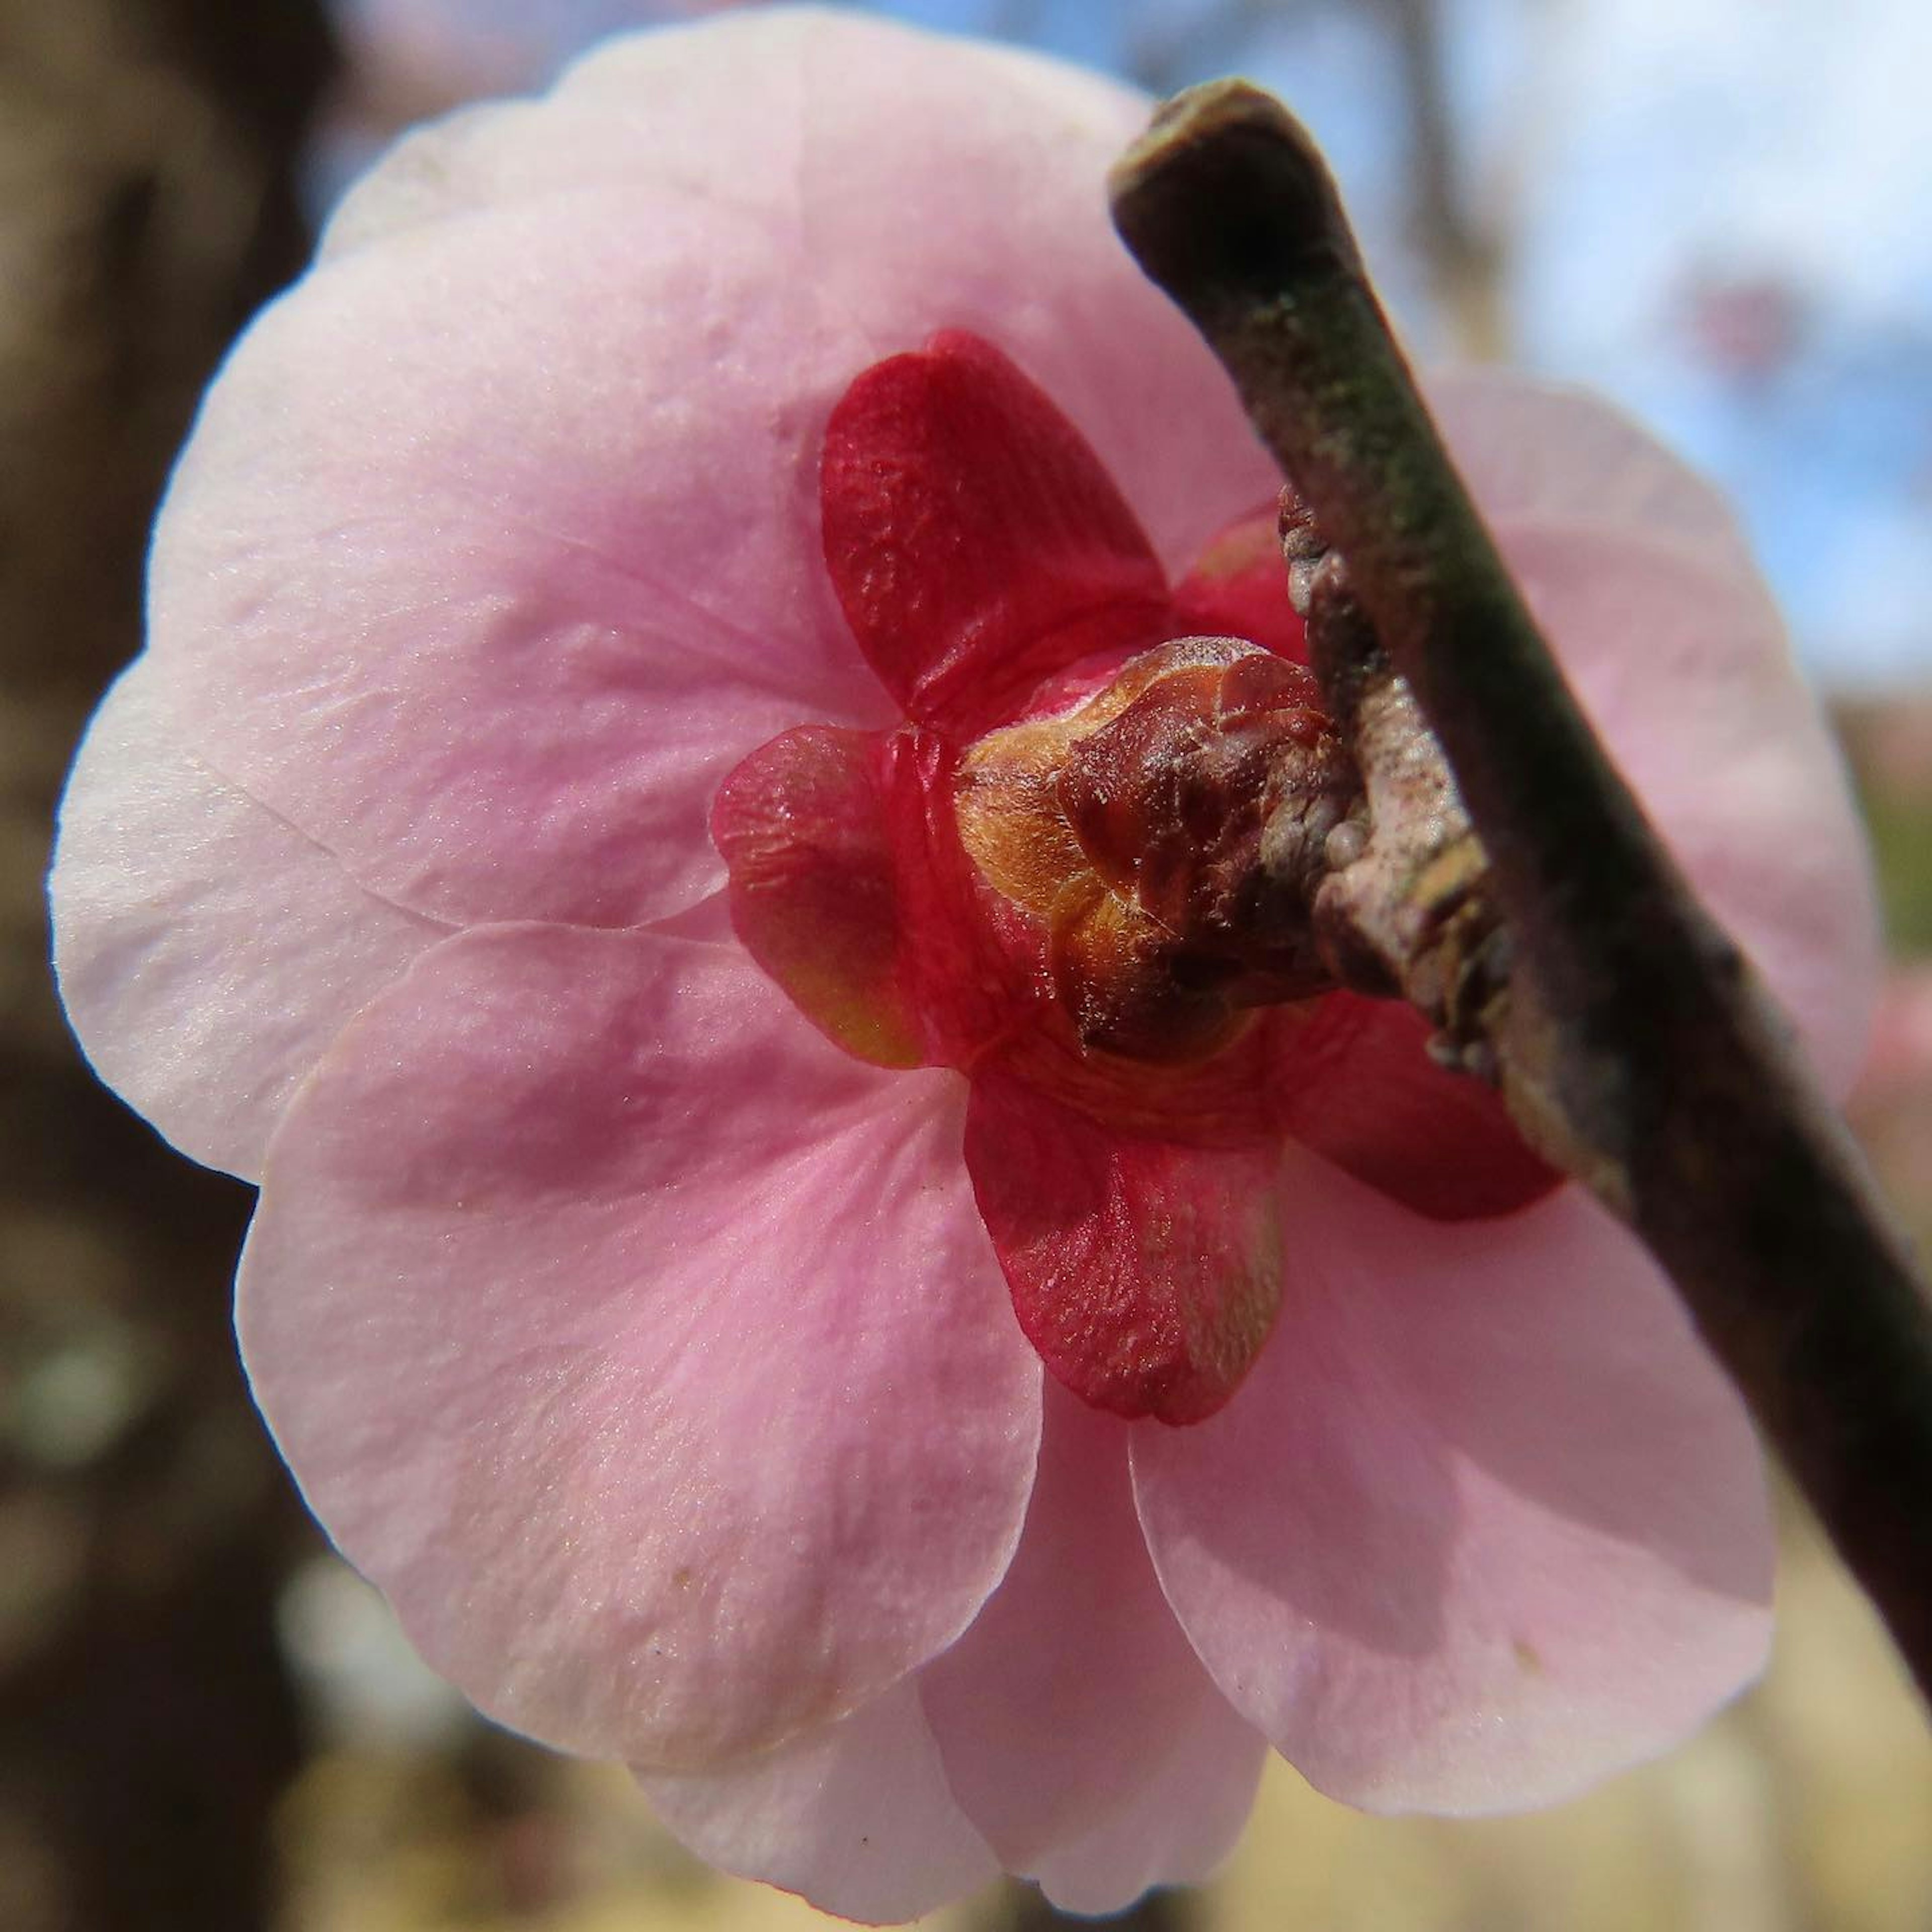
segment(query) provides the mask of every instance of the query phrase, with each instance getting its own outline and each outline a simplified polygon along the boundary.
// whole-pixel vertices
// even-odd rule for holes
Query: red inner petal
[[[964,1064],[1030,1022],[1039,1001],[1042,937],[1016,914],[1006,920],[963,849],[951,805],[958,753],[936,734],[910,728],[883,734],[808,725],[779,735],[744,760],[726,779],[712,809],[711,833],[728,868],[731,926],[744,946],[819,1030],[854,1056],[880,1065]]]
[[[1085,1402],[1119,1414],[1184,1424],[1204,1419],[1228,1401],[1264,1341],[1280,1304],[1283,1247],[1272,1181],[1280,1156],[1273,1142],[1210,1149],[1117,1132],[1044,1097],[1022,1080],[994,1069],[975,1079],[966,1129],[965,1156],[977,1200],[1007,1279],[1017,1318],[1051,1373]]]
[[[950,743],[933,732],[913,728],[888,734],[883,742],[880,774],[902,911],[901,954],[922,1024],[929,1061],[964,1068],[994,1045],[1034,1023],[1040,999],[1042,936],[1025,918],[987,889],[962,843],[952,800],[959,754]]]
[[[1272,506],[1228,526],[1211,542],[1174,592],[1174,608],[1180,634],[1244,638],[1293,662],[1306,663],[1306,624],[1292,608],[1279,534],[1279,512]]]
[[[891,835],[879,780],[881,741],[878,734],[810,725],[782,734],[740,764],[722,786],[712,812],[712,836],[728,868],[732,925],[748,952],[817,1027],[857,1058],[885,1066],[914,1066],[923,1060],[922,1020],[904,952],[904,927]]]
[[[922,350],[892,357],[866,370],[841,398],[829,422],[820,470],[824,544],[829,572],[861,650],[910,717],[963,739],[1004,720],[1042,680],[1092,652],[1163,637],[1172,625],[1163,574],[1136,519],[1090,448],[1046,395],[998,350],[968,333],[944,332]]]
[[[1429,1218],[1452,1222],[1510,1214],[1546,1195],[1563,1178],[1526,1145],[1492,1088],[1438,1065],[1428,1054],[1429,1023],[1406,1004],[1336,992],[1304,1008],[1271,1016],[1268,1023],[1268,1095],[1278,1128],[1358,1178]]]

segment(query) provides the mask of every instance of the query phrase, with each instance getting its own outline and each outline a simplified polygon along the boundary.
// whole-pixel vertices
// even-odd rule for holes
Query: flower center
[[[742,941],[813,1022],[848,1051],[880,1065],[946,1064],[970,1072],[991,1054],[1021,1055],[1041,1083],[1088,1111],[1159,1120],[1168,1130],[1213,1135],[1230,1101],[1220,1081],[1195,1078],[1240,1037],[1258,1007],[1307,1000],[1334,984],[1316,949],[1307,908],[1325,838],[1358,796],[1355,781],[1306,670],[1238,639],[1184,638],[1059,681],[1060,708],[995,728],[962,749],[917,725],[882,734],[807,725],[781,735],[740,764],[722,788],[712,822],[729,872],[732,918]]]
[[[991,888],[1044,926],[1047,975],[1082,1047],[1154,1065],[1202,1060],[1231,1042],[1254,1006],[1310,997],[1333,983],[1314,946],[1306,904],[1324,841],[1357,793],[1354,772],[1324,716],[1309,672],[1241,640],[1188,638],[1133,656],[1102,688],[1068,710],[994,730],[973,746],[962,762],[954,799],[962,842]]]
[[[712,815],[737,937],[811,1022],[849,1053],[882,1066],[950,1066],[970,1080],[963,1154],[1021,1326],[1052,1372],[1090,1403],[1124,1415],[1190,1423],[1228,1400],[1269,1334],[1294,1250],[1273,1183],[1284,1140],[1295,1139],[1428,1215],[1508,1212],[1552,1184],[1487,1092],[1432,1065],[1423,1022],[1408,1007],[1335,991],[1315,947],[1308,908],[1331,833],[1358,806],[1358,783],[1306,670],[1270,512],[1241,520],[1172,587],[1132,512],[1078,432],[1008,360],[976,338],[952,334],[863,372],[831,412],[820,474],[824,558],[854,639],[906,719],[886,732],[805,723],[752,752],[722,784]]]

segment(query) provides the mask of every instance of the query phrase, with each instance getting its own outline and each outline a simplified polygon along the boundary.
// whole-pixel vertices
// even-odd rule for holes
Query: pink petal
[[[382,219],[386,170],[362,191],[338,249],[244,339],[207,402],[157,537],[152,628],[206,724],[197,751],[224,775],[335,850],[370,890],[436,917],[626,922],[667,916],[721,880],[703,826],[710,791],[736,762],[778,731],[805,721],[875,726],[889,716],[826,583],[817,520],[815,470],[826,414],[862,369],[958,324],[1004,345],[1060,398],[1164,544],[1182,556],[1268,490],[1268,471],[1218,368],[1126,258],[1106,223],[1100,182],[1143,104],[1058,66],[869,22],[814,15],[724,29],[743,56],[736,67],[695,32],[590,62],[550,104],[460,121],[446,202],[430,182],[440,149],[406,145],[395,166],[394,223]],[[692,100],[668,118],[656,112],[689,76]],[[1036,264],[1054,262],[1052,299],[1040,299]]]
[[[100,1076],[193,1158],[253,1178],[270,1134],[308,1070],[354,1012],[447,931],[362,891],[333,857],[187,754],[182,721],[146,659],[124,674],[94,717],[68,782],[50,885],[60,992],[70,1021]]]
[[[1096,457],[1046,396],[1006,358],[981,339],[954,331],[868,368],[842,396],[828,422],[820,477],[826,565],[859,646],[907,715],[966,741],[1016,714],[1037,684],[1096,652],[1160,640],[1169,618],[1165,578],[1132,514]]]
[[[840,139],[815,98],[830,88],[848,118],[890,114],[892,94],[945,87],[953,121],[1009,121],[1024,129],[1030,149],[1094,142],[1097,131],[1118,124],[1118,146],[1138,130],[1150,105],[1142,96],[1090,72],[1034,55],[830,10],[784,7],[727,11],[706,21],[614,34],[577,58],[544,98],[476,104],[411,131],[338,202],[322,241],[325,254],[340,254],[427,223],[454,218],[512,200],[587,187],[677,188],[740,206],[777,206],[801,186],[814,149]],[[928,134],[962,134],[934,123]]]
[[[1456,1220],[1511,1213],[1551,1191],[1562,1178],[1527,1147],[1492,1088],[1439,1066],[1426,1052],[1430,1024],[1406,1004],[1339,992],[1270,1018],[1267,1039],[1269,1106],[1280,1130],[1347,1172],[1431,1220]]]
[[[923,1704],[957,1801],[1009,1870],[1032,1876],[1060,1874],[1082,1911],[1118,1911],[1153,1884],[1194,1880],[1226,1854],[1251,1806],[1265,1746],[1215,1689],[1175,1622],[1155,1579],[1133,1504],[1126,1464],[1130,1427],[1049,1387],[1038,1478],[1013,1567],[965,1636],[922,1674]]]
[[[745,1766],[704,1775],[643,1774],[639,1781],[659,1816],[686,1846],[712,1865],[799,1894],[820,1910],[866,1924],[900,1924],[960,1898],[998,1876],[1000,1864],[956,1803],[913,1680],[906,1681],[832,1726],[808,1735]]]
[[[1862,1112],[1902,1106],[1916,1108],[1932,1090],[1932,964],[1920,960],[1898,964],[1886,975],[1874,1022],[1870,1050],[1852,1102],[1855,1118]]]
[[[979,1207],[1004,1269],[1020,1324],[1051,1372],[1085,1402],[1120,1415],[1193,1423],[1226,1402],[1267,1340],[1280,1294],[1282,1226],[1272,1180],[1280,1155],[1274,1142],[1202,1148],[1114,1130],[1042,1096],[1022,1080],[995,1069],[976,1076],[968,1119],[964,1154]]]
[[[1072,418],[1136,508],[1169,570],[1178,574],[1218,530],[1276,494],[1280,476],[1252,435],[1226,378],[1173,305],[1152,291],[1105,219],[1104,176],[1121,148],[1144,128],[1153,100],[1094,73],[1026,51],[833,11],[759,8],[690,27],[615,38],[576,64],[548,100],[469,111],[410,136],[348,200],[330,226],[330,248],[358,246],[394,229],[526,195],[586,185],[676,186],[806,226],[814,279],[873,334],[876,360],[951,327],[987,335],[1016,357]],[[890,155],[892,195],[878,193],[882,156]],[[1054,263],[1049,289],[1036,265]]]
[[[772,266],[763,226],[685,199],[639,211],[616,197],[588,194],[412,232],[320,268],[249,333],[209,397],[159,525],[151,581],[151,640],[202,727],[195,748],[227,777],[338,851],[364,884],[416,910],[458,921],[528,916],[616,925],[668,914],[721,882],[704,823],[711,794],[731,764],[778,730],[812,717],[882,723],[888,710],[845,636],[818,552],[812,464],[824,408],[865,347]]]
[[[1045,1854],[1031,1874],[1050,1900],[1064,1911],[1089,1916],[1111,1914],[1155,1886],[1200,1884],[1213,1877],[1236,1846],[1252,1810],[1267,1748],[1258,1735],[1241,1725],[1246,1748],[1232,1748],[1222,1722],[1199,1722],[1175,1738],[1160,1771],[1136,1798],[1084,1837]]]
[[[1177,1614],[1223,1692],[1320,1790],[1372,1810],[1482,1812],[1556,1800],[1677,1742],[1761,1666],[1768,1637],[1772,1540],[1756,1448],[1742,1408],[1635,1242],[1574,1188],[1502,1220],[1432,1226],[1305,1155],[1285,1166],[1283,1217],[1294,1242],[1294,1274],[1272,1343],[1224,1414],[1196,1430],[1138,1431],[1132,1450],[1138,1496],[1157,1569]]]
[[[445,943],[363,1013],[327,1056],[276,1136],[239,1287],[238,1327],[257,1396],[312,1506],[347,1556],[389,1596],[423,1655],[489,1714],[552,1744],[662,1769],[704,1770],[830,1722],[870,1700],[953,1640],[1003,1574],[1018,1535],[1037,1448],[1039,1369],[1012,1324],[958,1159],[958,1082],[947,1075],[880,1074],[823,1042],[735,947],[526,926],[473,932]]]
[[[1577,523],[1512,521],[1498,525],[1498,536],[1583,705],[1657,829],[1711,909],[1751,956],[1796,1023],[1826,1084],[1842,1094],[1862,1060],[1876,995],[1879,926],[1868,855],[1836,746],[1788,655],[1780,617],[1760,581],[1738,568],[1698,559],[1677,543]]]
[[[1700,891],[1750,952],[1795,1020],[1828,1084],[1842,1094],[1856,1072],[1870,1023],[1877,962],[1875,902],[1865,848],[1835,747],[1789,655],[1781,623],[1725,501],[1712,485],[1610,405],[1588,394],[1495,372],[1458,370],[1432,378],[1430,398],[1453,450],[1600,731]]]
[[[1426,381],[1428,401],[1465,479],[1491,520],[1576,522],[1679,544],[1714,570],[1755,577],[1750,554],[1726,501],[1713,484],[1615,406],[1595,394],[1509,371],[1468,367],[1436,372]]]

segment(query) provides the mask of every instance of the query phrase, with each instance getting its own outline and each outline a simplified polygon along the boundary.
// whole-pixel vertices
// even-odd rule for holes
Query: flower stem
[[[1114,222],[1144,268],[1186,311],[1234,378],[1251,416],[1346,568],[1346,590],[1366,621],[1337,626],[1406,680],[1462,798],[1489,866],[1484,884],[1504,943],[1484,948],[1480,998],[1447,1001],[1470,1064],[1492,1066],[1526,1135],[1625,1219],[1658,1259],[1892,1632],[1924,1692],[1932,1690],[1932,1304],[1848,1135],[1801,1064],[1742,955],[1694,899],[1586,723],[1446,454],[1369,284],[1332,182],[1312,141],[1278,102],[1246,83],[1225,81],[1178,96],[1115,169]],[[1441,976],[1395,962],[1404,988],[1442,1023]],[[1327,676],[1352,674],[1332,649]]]

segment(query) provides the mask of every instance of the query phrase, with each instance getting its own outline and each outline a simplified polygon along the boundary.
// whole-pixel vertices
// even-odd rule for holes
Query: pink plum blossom
[[[52,881],[62,994],[99,1071],[189,1154],[261,1182],[237,1316],[255,1394],[312,1508],[432,1664],[492,1718],[560,1748],[628,1762],[670,1827],[707,1858],[866,1922],[906,1919],[1007,1869],[1088,1912],[1210,1871],[1239,1832],[1270,1746],[1334,1797],[1377,1810],[1477,1813],[1558,1799],[1679,1739],[1758,1670],[1767,1643],[1772,1544],[1756,1450],[1740,1407],[1633,1240],[1521,1148],[1485,1093],[1435,1072],[1407,1012],[1336,995],[1208,1012],[1170,1066],[1088,1022],[1088,924],[1115,903],[1090,880],[1070,923],[1003,856],[1020,749],[1115,718],[1169,639],[1236,633],[1155,664],[1258,727],[1313,746],[1322,724],[1258,524],[1280,486],[1220,370],[1112,236],[1102,177],[1148,104],[1047,61],[829,13],[765,12],[609,44],[538,101],[469,110],[406,140],[347,199],[309,276],[250,328],[208,395],[156,532],[148,647],[104,704],[72,777]],[[1626,422],[1583,398],[1489,374],[1435,384],[1442,424],[1593,718],[1689,874],[1754,956],[1828,1081],[1858,1061],[1874,974],[1870,885],[1838,768],[1748,556],[1712,492]]]

